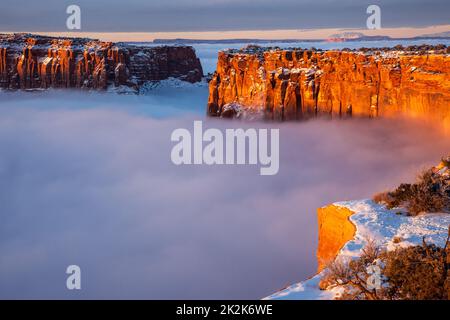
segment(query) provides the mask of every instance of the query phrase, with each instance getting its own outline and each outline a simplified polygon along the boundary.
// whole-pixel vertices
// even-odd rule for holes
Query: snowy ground
[[[335,206],[343,207],[355,212],[350,218],[351,222],[355,225],[357,230],[354,239],[350,241],[340,250],[339,257],[357,257],[361,255],[361,250],[367,242],[367,238],[375,240],[377,244],[391,250],[397,247],[405,247],[413,245],[421,244],[424,236],[428,244],[429,242],[443,247],[447,238],[448,230],[450,223],[450,214],[430,214],[414,217],[396,214],[394,210],[388,210],[383,206],[375,203],[371,200],[362,200],[358,201],[347,201],[334,203]],[[269,299],[333,299],[339,292],[339,287],[332,290],[320,290],[318,286],[322,273],[321,273],[305,281],[295,284],[266,298]],[[393,238],[399,238],[402,240],[398,243],[394,243]]]

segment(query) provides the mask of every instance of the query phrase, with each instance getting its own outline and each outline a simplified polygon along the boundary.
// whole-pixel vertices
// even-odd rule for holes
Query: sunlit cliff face
[[[163,46],[145,47],[126,44],[119,44],[83,38],[72,38],[62,39],[45,36],[16,34],[0,34],[0,88],[7,89],[28,89],[69,88],[105,90],[109,86],[127,86],[137,90],[144,83],[148,81],[159,81],[172,77],[194,83],[200,81],[203,75],[202,68],[193,48],[185,46]]]
[[[402,119],[391,120],[313,121],[297,123],[248,123],[244,121],[226,121],[204,117],[203,92],[189,103],[200,103],[197,114],[181,113],[183,105],[177,107],[176,102],[188,100],[181,92],[175,102],[171,91],[156,97],[65,92],[0,94],[0,236],[0,298],[261,298],[288,284],[310,276],[316,271],[317,225],[316,209],[333,201],[371,197],[374,193],[413,179],[419,169],[433,164],[450,149],[450,140],[434,124]],[[225,128],[280,128],[280,169],[276,176],[261,176],[255,166],[175,166],[170,159],[171,144],[170,135],[174,129],[191,127],[194,119],[204,119],[205,127]],[[83,289],[75,296],[65,289],[65,269],[70,263],[82,267]]]
[[[228,103],[236,103],[246,110],[258,110],[264,113],[266,118],[277,120],[288,120],[305,119],[319,116],[332,118],[359,117],[387,117],[407,115],[413,117],[426,118],[430,117],[450,127],[450,57],[445,45],[428,50],[419,48],[406,51],[373,49],[350,51],[327,51],[298,49],[286,50],[269,50],[257,47],[250,47],[242,51],[232,50],[219,53],[217,71],[209,85],[208,113],[214,116],[222,116]]]

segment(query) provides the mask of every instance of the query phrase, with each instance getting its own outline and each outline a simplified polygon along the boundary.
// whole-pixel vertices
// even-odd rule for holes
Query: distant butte
[[[203,75],[202,68],[193,48],[189,46],[139,46],[122,43],[105,42],[84,38],[60,38],[27,34],[0,34],[0,88],[11,89],[58,88],[88,88],[104,90],[109,86],[127,86],[138,88],[147,81],[159,81],[172,77],[193,83],[201,80]]]

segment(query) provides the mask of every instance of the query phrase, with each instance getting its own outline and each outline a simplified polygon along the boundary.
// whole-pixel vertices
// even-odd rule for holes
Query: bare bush
[[[426,212],[440,212],[450,210],[450,179],[448,175],[442,175],[434,169],[430,169],[423,172],[419,175],[416,183],[412,184],[402,183],[398,188],[393,191],[376,194],[373,198],[375,202],[386,205],[388,209],[403,207],[407,209],[409,214],[414,216]],[[449,168],[450,159],[442,160],[442,166]]]
[[[450,250],[449,245],[450,231],[449,227],[449,236],[445,248],[440,248],[433,244],[427,244],[424,240],[422,245],[400,248],[389,252],[382,250],[373,241],[369,241],[358,259],[337,259],[329,265],[321,282],[321,289],[337,287],[342,287],[343,292],[339,299],[360,300],[396,300],[400,299],[413,300],[445,300],[450,298]],[[370,279],[373,275],[369,268],[375,265],[379,266],[379,283],[377,287],[373,287]]]
[[[438,300],[447,299],[448,297],[445,285],[447,277],[446,266],[446,255],[445,250],[434,245],[429,245],[425,243],[421,246],[415,246],[386,253],[383,259],[385,266],[383,273],[389,280],[389,286],[385,293],[385,297],[391,299],[422,300]]]
[[[369,266],[376,264],[381,252],[380,246],[379,248],[373,240],[368,240],[367,244],[363,250],[361,256],[357,259],[337,259],[329,265],[322,281],[328,285],[328,288],[333,287],[340,286],[345,289],[343,294],[339,299],[352,300],[379,300],[380,298],[376,288],[372,288],[370,285],[370,281],[368,281],[372,274],[369,270]]]
[[[444,188],[444,184],[441,177],[430,170],[424,172],[420,175],[417,183],[411,186],[413,196],[408,199],[407,209],[413,216],[423,212],[440,212],[444,210],[447,202],[447,195],[443,192]]]
[[[390,197],[390,192],[385,191],[383,192],[378,193],[373,196],[373,200],[377,203],[384,204],[386,205],[392,202],[393,200],[391,196]]]

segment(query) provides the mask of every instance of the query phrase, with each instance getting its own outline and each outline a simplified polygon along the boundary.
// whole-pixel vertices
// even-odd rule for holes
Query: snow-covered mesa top
[[[450,224],[450,214],[446,213],[427,214],[413,217],[404,215],[395,214],[395,211],[386,209],[385,207],[376,203],[371,200],[360,200],[358,201],[347,201],[334,203],[335,206],[346,208],[355,213],[350,217],[350,221],[356,226],[356,232],[354,238],[346,243],[338,254],[338,258],[357,257],[361,255],[361,251],[367,243],[367,239],[372,239],[379,245],[390,251],[398,247],[404,247],[421,244],[424,236],[427,243],[433,243],[441,247],[445,246],[448,233],[448,228]],[[328,290],[319,290],[319,282],[323,275],[324,271],[307,280],[292,285],[265,298],[266,299],[297,299],[302,300],[306,299],[317,300],[323,299],[327,300],[336,298],[340,294],[342,289],[338,287]],[[394,238],[400,238],[403,240],[394,244]]]

